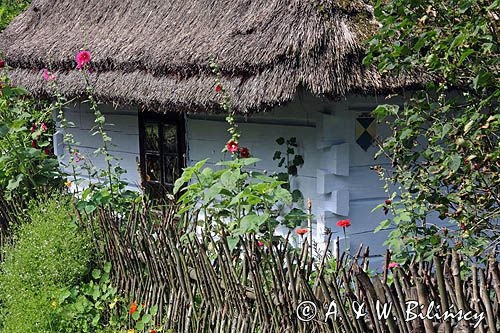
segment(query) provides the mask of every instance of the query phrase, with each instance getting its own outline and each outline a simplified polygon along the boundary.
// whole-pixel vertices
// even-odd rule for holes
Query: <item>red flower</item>
[[[34,133],[35,132],[37,128],[36,125],[32,125],[31,129],[31,133]]]
[[[44,152],[46,155],[50,155],[51,152],[49,148],[45,148],[44,151]]]
[[[385,202],[386,205],[391,205],[392,201],[390,199],[386,199]]]
[[[154,329],[152,329],[151,328],[150,333],[156,333],[158,332]]]
[[[236,142],[232,140],[230,140],[231,141],[227,142],[227,144],[226,146],[228,151],[232,152],[230,153],[236,153],[234,152],[238,151],[238,146],[237,142]]]
[[[257,244],[260,248],[261,247],[265,245],[264,244],[262,241],[258,241]]]
[[[32,140],[31,145],[34,149],[35,148],[37,147],[37,141],[36,140]]]
[[[344,227],[342,228],[349,227],[351,224],[350,220],[346,219],[347,220],[341,220],[336,223],[337,226],[340,227]]]
[[[85,65],[86,64],[90,62],[91,56],[89,52],[84,50],[85,51],[81,51],[76,55],[77,69],[82,69]]]
[[[136,302],[133,302],[131,305],[130,309],[129,314],[132,314],[137,311],[137,306]]]
[[[5,61],[4,60],[0,60],[0,69],[5,67]]]
[[[48,128],[47,127],[45,123],[43,121],[41,125],[40,125],[43,132],[46,132]]]
[[[219,85],[218,84],[215,88],[215,90],[217,93],[221,91],[222,89],[223,88]]]
[[[248,158],[250,156],[250,152],[248,148],[244,147],[243,147],[239,149],[239,151],[241,158]]]
[[[296,230],[296,233],[301,236],[302,236],[309,232],[309,229],[305,228],[300,228]]]

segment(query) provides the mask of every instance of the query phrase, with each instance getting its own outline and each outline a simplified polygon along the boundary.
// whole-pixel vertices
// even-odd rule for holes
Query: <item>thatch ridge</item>
[[[233,95],[233,104],[241,112],[255,111],[291,100],[300,86],[317,95],[336,97],[352,92],[372,93],[406,86],[412,83],[399,79],[384,79],[376,72],[362,67],[361,62],[364,52],[363,41],[373,24],[369,8],[360,1],[279,0],[259,1],[244,0],[150,1],[76,1],[34,0],[28,10],[13,21],[0,36],[0,46],[5,52],[8,64],[13,67],[12,76],[16,83],[26,86],[35,96],[51,94],[40,73],[43,67],[59,71],[60,90],[68,96],[77,96],[83,93],[83,82],[75,71],[74,55],[82,48],[87,48],[92,54],[95,71],[92,75],[96,90],[102,99],[182,111],[186,109],[211,111],[215,109],[217,97],[213,90],[214,79],[210,71],[208,58],[209,54],[215,54],[226,85]]]

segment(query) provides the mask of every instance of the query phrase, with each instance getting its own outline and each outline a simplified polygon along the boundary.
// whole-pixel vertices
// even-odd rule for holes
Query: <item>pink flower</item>
[[[349,227],[351,224],[350,220],[346,219],[347,220],[341,220],[336,223],[337,226],[340,227],[344,227],[342,228]]]
[[[392,262],[388,264],[388,268],[391,269],[399,266],[400,265],[396,262]]]
[[[91,57],[90,52],[84,50],[82,51],[81,51],[76,55],[77,69],[82,69],[86,64],[90,62]]]
[[[238,151],[238,146],[237,142],[236,142],[232,140],[228,141],[230,142],[227,142],[226,146],[228,151],[232,152],[230,153],[236,153],[234,152]]]
[[[257,244],[260,248],[261,247],[265,245],[264,244],[262,241],[258,241]]]
[[[43,132],[46,132],[48,129],[45,123],[43,121],[41,125],[40,124],[40,128],[41,128]]]
[[[49,72],[45,67],[43,71],[43,76],[46,81],[51,81],[56,79],[57,78],[57,74],[53,74]]]

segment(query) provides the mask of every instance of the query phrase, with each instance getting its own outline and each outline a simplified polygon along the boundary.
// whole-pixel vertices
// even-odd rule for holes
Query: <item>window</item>
[[[185,133],[184,118],[182,114],[170,114],[140,113],[139,117],[140,133],[141,166],[142,178],[145,184],[143,184],[147,192],[151,198],[156,199],[165,198],[166,194],[171,193],[174,185],[175,180],[179,177],[182,169],[185,165]]]

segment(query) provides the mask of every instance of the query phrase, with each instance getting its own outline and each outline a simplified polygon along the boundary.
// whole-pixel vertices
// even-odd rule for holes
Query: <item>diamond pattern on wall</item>
[[[374,141],[376,133],[376,125],[375,118],[368,115],[362,115],[356,118],[356,124],[355,129],[356,141],[361,148],[365,151],[367,151]]]

